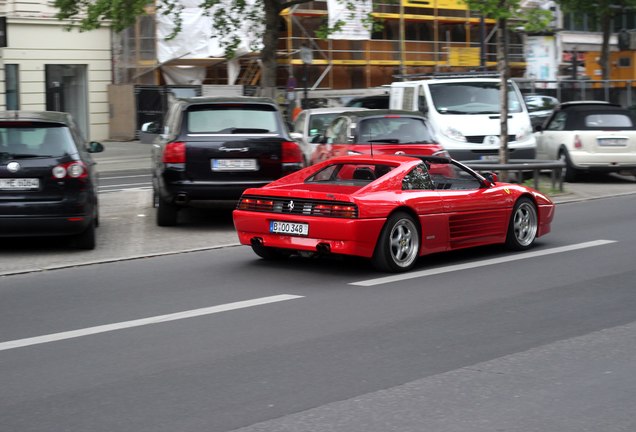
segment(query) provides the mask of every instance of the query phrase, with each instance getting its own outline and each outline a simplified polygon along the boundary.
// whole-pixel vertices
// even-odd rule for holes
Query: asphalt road
[[[636,253],[635,202],[632,195],[558,205],[553,231],[525,255],[491,247],[423,258],[414,272],[386,280],[361,260],[295,260],[274,264],[261,261],[247,247],[227,247],[17,274],[0,277],[0,431],[233,431],[345,431],[349,432],[494,431],[635,431],[633,411],[636,394],[636,301],[634,257]],[[176,233],[227,230],[229,221],[197,223],[195,213]],[[141,194],[149,191],[130,191],[103,195]],[[133,211],[148,207],[141,201]],[[121,254],[129,251],[123,241]]]

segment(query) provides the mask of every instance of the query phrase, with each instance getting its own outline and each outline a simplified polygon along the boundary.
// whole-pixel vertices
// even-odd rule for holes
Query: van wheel
[[[159,196],[158,201],[156,216],[156,221],[158,226],[166,227],[167,226],[174,226],[177,224],[178,208],[176,205],[167,202]]]

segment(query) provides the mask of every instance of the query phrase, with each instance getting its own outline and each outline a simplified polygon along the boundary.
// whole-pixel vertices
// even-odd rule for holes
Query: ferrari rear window
[[[194,106],[189,108],[186,117],[186,125],[189,133],[230,134],[258,134],[277,133],[279,128],[279,112],[273,107],[268,105],[250,104],[216,104],[212,105]]]
[[[381,164],[369,164],[347,163],[329,165],[316,173],[305,181],[308,183],[323,183],[348,185],[357,184],[365,184],[375,180],[391,171],[394,167],[389,165]]]

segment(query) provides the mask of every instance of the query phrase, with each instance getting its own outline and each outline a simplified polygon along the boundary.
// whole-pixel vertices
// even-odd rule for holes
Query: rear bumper
[[[234,210],[233,215],[234,224],[241,244],[249,246],[254,238],[258,238],[264,246],[293,250],[317,252],[321,245],[328,245],[331,252],[337,254],[350,255],[370,258],[373,254],[378,236],[385,222],[385,218],[373,219],[348,219],[307,217]],[[292,222],[309,224],[309,236],[295,236],[270,233],[270,224],[271,220]]]
[[[13,216],[9,217],[0,215],[0,237],[29,237],[52,236],[61,236],[78,234],[84,231],[94,219],[85,215],[65,216]]]
[[[609,172],[613,172],[625,170],[636,170],[636,153],[597,153],[579,152],[571,151],[569,155],[572,163],[576,168],[590,171]]]
[[[192,181],[182,181],[169,183],[163,182],[158,191],[161,198],[167,202],[185,205],[191,201],[222,201],[226,200],[237,201],[245,190],[249,188],[256,188],[261,187],[271,182],[271,180],[266,181],[252,182],[214,182]]]

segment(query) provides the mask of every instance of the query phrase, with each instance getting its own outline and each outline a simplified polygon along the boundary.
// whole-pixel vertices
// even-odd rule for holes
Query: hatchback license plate
[[[627,139],[623,138],[599,138],[598,140],[598,144],[602,146],[626,146],[627,144]]]
[[[4,178],[0,180],[0,190],[30,190],[39,189],[39,179],[35,178]]]
[[[258,165],[256,159],[212,159],[212,171],[258,171]]]
[[[279,221],[270,221],[270,233],[288,234],[293,235],[308,236],[309,225],[305,223],[295,223]]]

